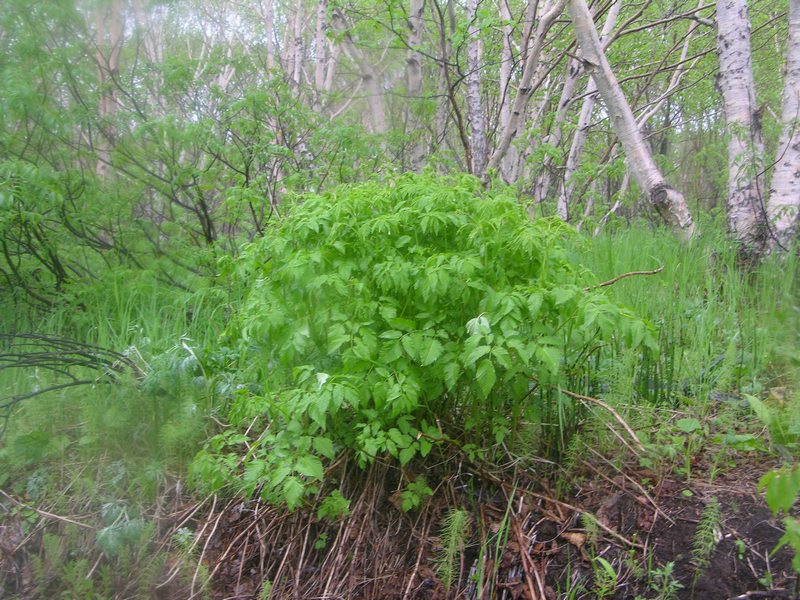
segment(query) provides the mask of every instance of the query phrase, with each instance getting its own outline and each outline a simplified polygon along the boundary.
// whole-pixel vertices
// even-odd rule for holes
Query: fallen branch
[[[24,503],[7,494],[4,490],[0,489],[0,494],[13,503],[22,508],[33,511],[41,516],[46,518],[60,521],[79,526],[80,527],[94,530],[95,527],[70,518],[58,515],[34,507]]]
[[[645,451],[645,447],[631,427],[627,423],[610,405],[599,399],[579,394],[560,388],[559,391],[565,395],[574,399],[593,404],[601,407],[607,411],[619,422],[639,448],[643,452]]]
[[[633,276],[645,276],[658,274],[665,269],[662,266],[654,270],[648,271],[635,271],[622,274],[617,276],[612,279],[593,286],[585,287],[583,291],[589,291],[612,285],[621,280],[622,279]]]

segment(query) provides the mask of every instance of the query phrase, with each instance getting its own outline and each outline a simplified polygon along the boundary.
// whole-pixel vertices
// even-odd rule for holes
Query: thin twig
[[[0,490],[0,494],[1,494],[10,501],[23,508],[31,510],[44,517],[72,524],[88,529],[94,530],[96,528],[91,525],[74,520],[70,518],[54,514],[28,505],[14,498],[1,489]]]
[[[605,402],[599,399],[575,393],[565,389],[559,388],[560,392],[574,399],[594,404],[603,408],[609,412],[619,422],[639,448],[643,452],[645,451],[645,447],[631,427],[627,423],[612,407]]]
[[[633,276],[646,276],[658,274],[664,270],[664,265],[654,270],[648,271],[635,271],[622,274],[602,283],[593,286],[585,287],[583,291],[588,291],[612,285],[622,279]]]

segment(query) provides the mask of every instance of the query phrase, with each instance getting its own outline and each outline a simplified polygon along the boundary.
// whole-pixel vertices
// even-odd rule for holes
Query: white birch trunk
[[[291,52],[292,58],[291,62],[292,68],[290,72],[291,82],[295,87],[299,87],[301,80],[301,72],[303,65],[303,48],[302,25],[303,18],[302,3],[297,2],[295,7],[292,30],[292,39]]]
[[[466,91],[467,110],[471,128],[471,172],[478,177],[483,177],[486,170],[487,147],[485,117],[481,100],[481,77],[482,43],[480,37],[480,31],[477,25],[477,0],[466,0],[468,26]]]
[[[746,0],[717,0],[717,49],[720,69],[718,83],[722,95],[729,138],[728,145],[728,191],[726,205],[729,229],[740,244],[744,253],[758,253],[763,240],[763,212],[762,205],[763,179],[757,178],[758,158],[763,151],[758,122],[754,115],[757,109],[752,69],[750,41],[750,27]]]
[[[264,16],[265,37],[267,56],[267,67],[270,71],[274,69],[275,65],[275,41],[274,18],[273,0],[264,0],[263,6]]]
[[[773,249],[780,247],[787,250],[797,235],[800,209],[800,0],[789,0],[787,57],[786,62],[782,108],[783,130],[777,152],[777,160],[773,173],[767,210],[772,232],[770,245]]]
[[[661,216],[685,237],[692,237],[695,227],[688,206],[683,196],[667,183],[654,161],[639,129],[632,111],[606,58],[593,21],[585,0],[569,0],[569,8],[585,68],[591,75],[605,103],[613,128],[625,151],[629,167],[632,175]]]
[[[513,30],[511,9],[509,4],[510,0],[499,0],[499,13],[503,26],[501,58],[499,76],[499,96],[500,100],[499,113],[499,121],[500,131],[504,131],[508,126],[511,114],[510,105],[511,81],[511,72],[513,60],[513,51],[512,42]],[[507,154],[500,163],[500,169],[501,175],[505,181],[512,182],[518,157],[514,146],[510,146]]]
[[[317,110],[319,110],[319,97],[325,86],[326,48],[326,44],[325,31],[327,27],[326,21],[327,5],[327,0],[319,0],[317,10],[317,18],[315,36],[315,64],[314,79],[315,85]]]
[[[407,122],[413,130],[419,130],[419,123],[413,109],[421,95],[423,79],[421,55],[418,49],[422,40],[424,0],[410,0],[408,25],[409,29],[408,43],[409,47],[406,59],[407,92],[408,96],[407,107]],[[421,169],[423,163],[425,150],[421,139],[418,139],[419,131],[413,131],[414,140],[411,149],[410,166],[412,170],[417,171]]]
[[[529,48],[517,93],[512,106],[508,125],[503,129],[498,146],[489,160],[488,169],[496,169],[507,152],[512,142],[524,125],[524,118],[528,102],[534,91],[533,82],[534,73],[538,70],[539,60],[547,33],[555,20],[560,15],[564,8],[566,0],[554,0],[554,3],[548,3],[545,9],[545,13],[541,18],[537,26],[533,43]],[[530,0],[531,4],[539,0]]]
[[[597,87],[594,80],[590,79],[586,91],[578,121],[577,128],[574,134],[565,166],[565,171],[557,202],[557,215],[564,221],[569,221],[569,208],[574,190],[573,176],[577,170],[585,143],[588,136],[588,131],[591,124],[591,119],[596,99]]]
[[[571,59],[569,65],[565,81],[553,121],[552,130],[545,143],[557,148],[562,142],[562,125],[565,120],[575,88],[583,72],[582,64],[578,59]],[[551,171],[552,159],[547,158],[534,188],[534,198],[537,203],[544,202],[549,192],[552,175]],[[603,45],[603,49],[607,48],[614,27],[622,4],[621,0],[616,0],[609,10],[601,33],[600,40]],[[568,213],[567,204],[562,205],[563,198],[559,194],[558,215],[566,221]],[[588,120],[591,116],[595,95],[591,94],[584,99],[584,108],[589,102],[588,115],[585,126],[588,127]],[[573,167],[572,171],[567,170],[565,178],[573,172],[577,165],[578,155],[573,157]],[[586,135],[586,128],[581,133],[580,122],[578,131],[584,136]],[[578,143],[581,150],[585,137]],[[588,112],[582,108],[581,116]]]
[[[366,92],[369,111],[371,128],[374,133],[385,133],[387,129],[383,99],[377,74],[373,66],[359,49],[354,45],[343,16],[338,10],[333,12],[333,25],[336,30],[343,34],[341,44],[344,52],[359,70],[360,76]]]

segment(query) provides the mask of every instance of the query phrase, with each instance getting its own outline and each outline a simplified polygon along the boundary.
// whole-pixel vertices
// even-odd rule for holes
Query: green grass
[[[207,376],[206,364],[218,358],[219,340],[242,295],[235,278],[200,281],[194,293],[169,288],[146,273],[118,273],[89,288],[69,291],[64,304],[49,314],[28,318],[17,312],[14,329],[66,336],[127,353],[144,370],[142,380],[128,376],[118,383],[78,387],[34,398],[16,406],[9,428],[0,442],[0,487],[24,499],[73,514],[80,510],[99,513],[102,504],[121,503],[144,515],[175,478],[184,478],[189,462],[208,437],[219,430],[216,420],[225,414],[222,381]],[[738,268],[735,249],[710,227],[698,240],[682,245],[667,231],[636,227],[583,239],[570,250],[571,259],[595,274],[597,284],[626,272],[664,268],[658,275],[629,277],[603,289],[610,299],[652,322],[657,332],[660,353],[609,343],[595,362],[591,379],[571,382],[577,391],[593,392],[617,408],[647,440],[673,450],[674,456],[662,455],[659,460],[679,465],[706,440],[730,427],[759,429],[759,423],[738,399],[745,392],[769,401],[770,389],[783,388],[779,410],[786,415],[797,414],[797,391],[800,387],[800,282],[796,255],[770,258],[749,273]],[[602,424],[609,415],[584,415],[580,419],[559,412],[576,409],[559,400],[550,414],[515,439],[520,453],[534,449],[543,429],[568,421],[574,429],[557,432],[569,464],[577,466],[587,444],[601,451],[617,444]],[[43,371],[0,369],[0,387],[6,395],[21,393],[57,380]],[[699,430],[686,433],[675,426],[675,412],[703,423]],[[71,566],[52,576],[73,580]],[[94,560],[91,548],[75,560]]]

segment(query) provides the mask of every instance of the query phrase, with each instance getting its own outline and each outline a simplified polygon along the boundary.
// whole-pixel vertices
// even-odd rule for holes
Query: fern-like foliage
[[[554,220],[532,221],[509,191],[486,194],[478,180],[467,176],[440,178],[427,175],[404,175],[387,184],[365,184],[301,198],[266,236],[245,249],[239,261],[224,264],[223,275],[238,288],[248,288],[242,308],[234,315],[223,342],[238,353],[237,369],[231,376],[241,382],[227,416],[233,428],[213,439],[193,463],[193,478],[212,490],[233,482],[247,495],[259,489],[264,499],[298,506],[305,494],[316,489],[324,475],[323,460],[332,460],[345,448],[353,452],[362,466],[383,455],[404,464],[417,457],[426,457],[437,442],[458,437],[463,448],[506,436],[512,414],[537,419],[544,409],[529,400],[532,377],[545,385],[565,382],[564,366],[577,364],[587,348],[620,339],[632,347],[653,342],[649,326],[609,301],[602,290],[584,291],[589,275],[570,261],[566,246],[577,242],[564,225]]]
[[[721,537],[721,507],[717,498],[712,496],[704,508],[692,542],[692,559],[696,566],[695,577],[695,582],[709,564],[711,555],[716,547]]]
[[[471,532],[471,521],[470,514],[464,510],[451,508],[443,520],[440,538],[441,549],[436,559],[437,573],[447,592],[457,580],[459,574],[460,558],[469,539]]]

